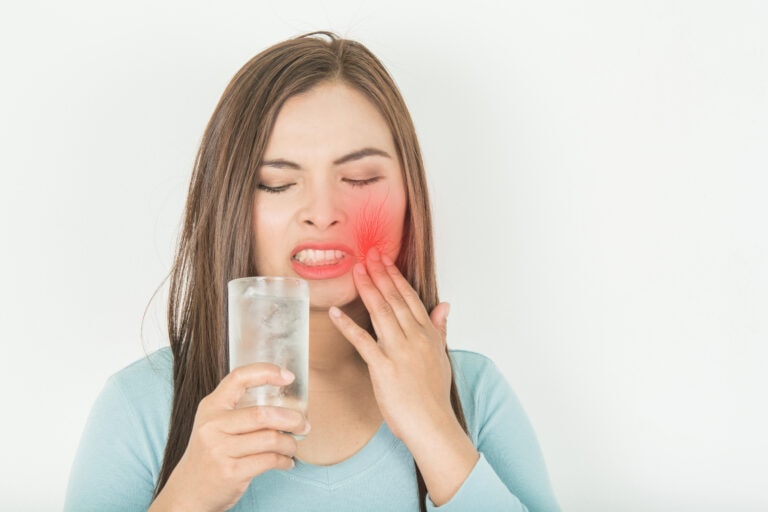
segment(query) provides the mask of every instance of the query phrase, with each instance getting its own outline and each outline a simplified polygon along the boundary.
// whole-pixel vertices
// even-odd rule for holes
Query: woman
[[[287,41],[258,54],[238,72],[224,93],[205,132],[190,185],[185,221],[171,278],[169,309],[170,346],[112,376],[91,414],[71,475],[66,510],[373,510],[558,510],[536,440],[522,409],[493,363],[476,353],[445,350],[447,303],[439,303],[434,272],[430,215],[424,172],[414,128],[398,89],[378,60],[361,44],[319,32]],[[258,363],[227,372],[226,282],[247,275],[283,275],[304,277],[310,284],[310,392],[307,416],[281,407],[234,408],[246,388],[263,384],[286,385],[293,377],[276,366]],[[307,435],[299,442],[290,434]]]

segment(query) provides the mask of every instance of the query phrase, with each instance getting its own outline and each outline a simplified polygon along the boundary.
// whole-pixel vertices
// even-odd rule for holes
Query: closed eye
[[[382,178],[381,176],[377,176],[371,178],[359,180],[348,178],[344,178],[341,180],[347,183],[354,187],[360,187],[375,183],[381,180]]]
[[[258,189],[270,193],[278,193],[286,191],[289,188],[295,184],[292,183],[275,187],[271,187],[261,183],[258,184]]]

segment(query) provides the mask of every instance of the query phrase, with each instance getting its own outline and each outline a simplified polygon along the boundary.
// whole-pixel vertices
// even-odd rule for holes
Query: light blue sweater
[[[64,510],[68,512],[107,511],[145,511],[152,500],[153,490],[161,467],[168,430],[172,395],[172,355],[166,347],[134,363],[111,377],[92,409],[72,468]],[[519,402],[494,364],[484,356],[469,351],[450,351],[457,383],[471,438],[481,455],[474,469],[450,502],[435,508],[427,496],[428,511],[511,511],[552,512],[560,510],[548,480],[544,462],[533,430]],[[383,423],[369,443],[349,459],[330,466],[316,466],[298,461],[290,471],[272,470],[256,477],[232,511],[298,511],[329,512],[418,511],[418,497],[413,460],[408,450]]]

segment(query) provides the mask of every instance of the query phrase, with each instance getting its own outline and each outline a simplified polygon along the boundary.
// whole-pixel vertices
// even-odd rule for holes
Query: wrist
[[[435,405],[431,407],[422,405],[417,414],[409,414],[407,422],[398,425],[397,437],[401,439],[406,446],[418,449],[444,437],[467,436],[451,408],[439,407]]]
[[[403,441],[409,449],[421,473],[431,500],[435,506],[440,506],[448,502],[455,495],[474,468],[479,458],[479,453],[469,437],[453,414],[449,417],[433,417],[433,422],[422,429],[419,435],[410,433]]]

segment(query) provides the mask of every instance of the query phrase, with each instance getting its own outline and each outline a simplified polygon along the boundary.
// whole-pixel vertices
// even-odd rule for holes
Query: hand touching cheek
[[[445,346],[445,332],[448,304],[443,302],[434,309],[431,316],[427,313],[418,295],[388,257],[382,254],[374,247],[369,251],[366,264],[358,263],[352,271],[359,294],[370,314],[377,341],[337,309],[330,311],[334,322],[367,362],[376,398],[383,416],[393,433],[405,442],[411,434],[420,438],[422,432],[437,423],[456,420],[450,402],[451,368]]]

